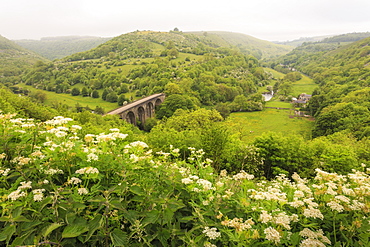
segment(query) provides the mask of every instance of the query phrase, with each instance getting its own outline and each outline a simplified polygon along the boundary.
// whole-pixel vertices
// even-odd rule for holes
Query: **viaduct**
[[[140,122],[141,124],[145,123],[145,120],[149,118],[154,116],[155,108],[163,102],[165,98],[165,93],[156,94],[140,99],[128,104],[111,111],[106,114],[113,115],[119,115],[121,119],[125,120],[129,123],[136,125]]]

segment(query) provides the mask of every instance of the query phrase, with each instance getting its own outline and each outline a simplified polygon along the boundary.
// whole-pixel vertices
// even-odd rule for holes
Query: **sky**
[[[0,35],[11,40],[24,39],[39,39],[43,37],[68,36],[72,35],[108,37],[112,37],[138,30],[169,31],[176,27],[181,31],[227,31],[247,34],[260,39],[271,41],[284,41],[297,39],[303,37],[308,37],[370,31],[370,0],[252,0],[188,0],[184,1],[168,0],[0,0]]]

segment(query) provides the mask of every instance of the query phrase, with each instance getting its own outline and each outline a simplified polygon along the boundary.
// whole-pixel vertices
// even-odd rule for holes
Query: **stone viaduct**
[[[107,114],[112,115],[119,115],[121,119],[125,120],[129,123],[136,125],[140,122],[141,124],[145,123],[145,120],[149,118],[154,116],[155,108],[163,102],[165,98],[165,93],[156,94],[140,99],[118,108],[107,113]]]

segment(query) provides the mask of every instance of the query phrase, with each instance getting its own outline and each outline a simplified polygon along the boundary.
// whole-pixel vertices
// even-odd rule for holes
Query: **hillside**
[[[14,42],[19,45],[29,50],[33,51],[50,60],[59,59],[75,53],[89,50],[96,47],[101,44],[107,41],[112,38],[105,38],[89,36],[62,36],[60,37],[51,37],[41,38],[41,40],[15,40]]]
[[[274,57],[286,54],[294,48],[291,46],[279,44],[275,44],[271,42],[255,38],[251,36],[244,34],[231,32],[215,31],[208,31],[206,32],[189,32],[192,34],[196,35],[200,38],[206,42],[212,42],[220,46],[225,46],[236,47],[245,54],[249,54],[259,59]]]
[[[24,48],[11,41],[0,35],[0,82],[6,84],[12,84],[16,82],[19,82],[20,78],[18,76],[22,74],[22,72],[33,65],[39,61],[48,61],[44,58],[43,58],[35,53]]]
[[[338,132],[351,133],[359,139],[369,137],[370,135],[369,121],[370,117],[370,92],[369,88],[370,84],[370,37],[336,48],[324,49],[316,51],[305,46],[299,47],[278,60],[286,68],[294,68],[312,77],[319,86],[314,92],[308,107],[312,115],[316,116],[315,127],[313,133],[314,137],[325,135],[329,135]],[[306,47],[305,52],[302,52],[304,47]]]
[[[269,77],[260,66],[258,60],[252,56],[243,54],[236,47],[224,47],[214,42],[206,41],[196,35],[179,32],[166,32],[138,31],[116,37],[97,47],[88,51],[77,53],[48,64],[39,64],[23,77],[24,83],[33,87],[57,93],[65,93],[90,97],[100,98],[109,102],[117,102],[119,106],[125,101],[130,101],[148,95],[165,92],[168,96],[178,93],[183,100],[190,100],[191,105],[198,105],[213,106],[223,102],[232,102],[236,96],[242,94],[248,96],[258,92],[258,87],[269,84]],[[252,106],[261,109],[260,99],[255,98],[258,104]]]

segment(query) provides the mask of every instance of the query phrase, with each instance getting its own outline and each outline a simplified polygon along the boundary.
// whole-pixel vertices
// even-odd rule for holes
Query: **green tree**
[[[90,96],[89,95],[89,93],[87,88],[85,87],[83,87],[81,91],[81,95],[84,97]]]
[[[104,89],[102,95],[102,99],[105,100],[106,100],[107,96],[109,93],[107,89]]]
[[[96,90],[95,89],[92,93],[92,97],[95,98],[99,98],[99,92]]]
[[[80,90],[78,88],[74,87],[75,88],[72,88],[71,94],[72,96],[76,96],[80,95]]]
[[[112,92],[108,94],[107,93],[106,100],[107,101],[112,103],[117,102],[118,98],[117,94],[114,92]]]
[[[172,116],[177,109],[179,109],[192,110],[197,108],[196,101],[196,100],[190,97],[185,95],[173,94],[166,98],[166,100],[159,106],[159,110],[156,112],[156,116],[160,119],[165,118],[163,117],[168,117]]]

